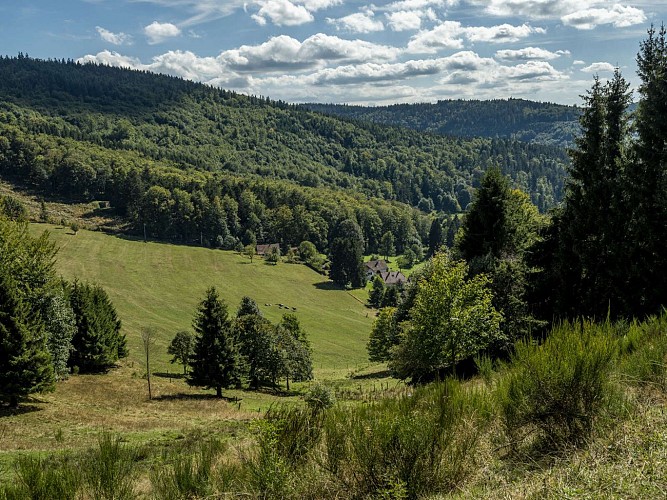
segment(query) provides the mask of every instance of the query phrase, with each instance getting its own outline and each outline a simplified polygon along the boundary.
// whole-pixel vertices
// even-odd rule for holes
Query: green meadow
[[[141,327],[151,327],[157,329],[157,342],[154,351],[153,370],[178,372],[180,368],[170,364],[166,349],[176,332],[183,329],[190,329],[194,312],[208,287],[215,286],[227,303],[231,316],[235,313],[242,297],[246,295],[254,299],[265,316],[275,324],[287,310],[295,314],[309,335],[314,355],[314,366],[317,378],[329,378],[365,365],[367,360],[365,347],[374,315],[358,298],[333,286],[326,278],[303,265],[282,263],[272,266],[256,256],[251,264],[249,259],[234,252],[154,242],[144,242],[93,231],[81,230],[75,236],[71,230],[56,225],[33,224],[30,229],[36,234],[48,229],[53,241],[58,245],[57,268],[64,278],[96,282],[106,289],[115,305],[130,347],[130,361],[142,363]]]

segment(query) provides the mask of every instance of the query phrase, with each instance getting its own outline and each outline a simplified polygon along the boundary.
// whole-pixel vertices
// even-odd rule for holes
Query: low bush
[[[529,436],[533,438],[533,444],[545,445],[550,448],[581,444],[588,438],[596,422],[605,415],[613,414],[618,408],[620,393],[611,377],[618,348],[612,325],[608,323],[599,325],[590,322],[562,323],[554,328],[545,342],[539,345],[529,341],[519,342],[509,364],[498,380],[495,392],[505,433],[510,443],[517,446],[525,443]]]
[[[449,381],[415,390],[414,394],[357,407],[335,407],[327,413],[324,424],[324,440],[323,467],[338,480],[344,483],[351,496],[393,497],[417,498],[430,493],[449,491],[464,479],[474,461],[475,447],[484,430],[490,412],[485,399],[479,391],[464,390],[458,381]]]
[[[136,463],[139,457],[136,450],[122,443],[121,438],[106,432],[101,434],[98,440],[98,448],[92,451],[82,461],[82,472],[85,483],[92,498],[99,499],[117,500],[134,498],[134,478],[137,471]]]
[[[629,327],[627,332],[619,341],[621,351],[624,355],[620,363],[619,370],[623,379],[631,384],[646,387],[654,387],[663,391],[667,390],[667,310],[660,316],[650,318],[642,323],[632,323]]]

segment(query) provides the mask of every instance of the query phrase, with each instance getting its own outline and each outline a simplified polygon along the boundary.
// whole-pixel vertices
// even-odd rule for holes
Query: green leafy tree
[[[10,220],[17,222],[25,222],[28,218],[28,211],[24,204],[18,199],[12,196],[6,195],[4,196],[0,196],[0,216],[3,216]]]
[[[338,225],[331,247],[331,264],[330,277],[336,283],[342,286],[350,285],[355,288],[363,287],[365,283],[365,277],[363,269],[363,258],[364,240],[362,232],[359,226],[352,220],[346,219]]]
[[[214,286],[207,290],[205,297],[197,309],[193,323],[195,334],[193,352],[189,362],[190,372],[186,380],[190,385],[216,389],[216,396],[222,398],[222,389],[241,385],[243,371],[243,362],[240,355],[238,342],[232,322],[229,318],[226,304],[220,297]]]
[[[502,317],[493,307],[488,278],[481,274],[467,280],[467,265],[463,262],[452,261],[446,253],[439,253],[433,259],[431,276],[427,279],[420,279],[411,313],[411,324],[400,344],[392,352],[390,368],[398,378],[422,381],[434,376],[438,377],[441,371],[447,369],[452,370],[461,361],[476,355],[502,334],[499,327]]]
[[[244,247],[244,254],[249,258],[251,263],[253,262],[253,259],[256,254],[256,245],[254,244],[249,244]]]
[[[317,257],[318,255],[317,249],[314,244],[309,241],[302,241],[299,246],[299,255],[302,261],[306,263],[310,263],[313,259]]]
[[[76,322],[76,331],[72,340],[73,349],[68,363],[70,367],[78,367],[80,372],[97,372],[105,370],[113,365],[120,359],[128,356],[127,343],[125,335],[121,333],[121,322],[118,318],[115,308],[104,289],[98,286],[75,281],[69,288],[67,292]]]
[[[374,321],[367,346],[369,360],[373,362],[383,362],[391,359],[390,350],[394,344],[393,339],[395,336],[395,331],[397,327],[395,323],[395,313],[396,309],[393,307],[387,307],[380,310],[377,317]]]
[[[183,371],[184,375],[187,375],[189,362],[193,352],[194,344],[194,337],[190,332],[182,330],[182,331],[177,332],[167,349],[167,353],[172,356],[170,363],[175,363],[177,362],[183,365]]]
[[[240,353],[247,368],[247,374],[251,388],[257,389],[268,381],[274,382],[281,370],[281,361],[275,336],[275,327],[266,319],[256,314],[247,314],[236,318],[234,325],[235,334],[239,342]]]
[[[275,265],[276,264],[280,261],[280,255],[281,257],[280,249],[275,247],[272,247],[267,256],[267,261]]]
[[[394,243],[394,237],[391,232],[387,231],[382,236],[380,242],[379,250],[385,257],[387,260],[389,257],[394,255],[396,251]]]
[[[247,315],[254,315],[261,316],[261,312],[255,300],[247,296],[242,297],[236,316],[238,318]]]
[[[374,276],[372,283],[372,288],[369,292],[369,297],[368,302],[370,306],[376,308],[380,308],[383,301],[384,296],[385,292],[385,286],[384,282],[380,276]]]
[[[54,374],[58,380],[66,378],[69,372],[68,366],[68,362],[73,349],[72,340],[77,330],[75,316],[69,302],[65,297],[62,289],[43,297],[41,305],[41,317],[43,318],[48,341],[47,345],[53,364]]]
[[[30,316],[29,308],[20,298],[16,286],[8,276],[0,274],[0,401],[7,402],[12,407],[17,407],[21,399],[32,393],[54,390],[54,378],[52,360],[48,351],[46,335],[42,324],[38,321],[34,321]]]
[[[295,314],[288,313],[283,315],[276,331],[280,348],[282,351],[283,366],[282,374],[286,379],[286,387],[289,392],[290,386],[290,380],[297,382],[311,380],[313,376],[312,349],[306,335]]]

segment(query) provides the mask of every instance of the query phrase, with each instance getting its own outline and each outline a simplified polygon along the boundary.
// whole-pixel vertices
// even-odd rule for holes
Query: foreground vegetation
[[[416,498],[434,494],[495,497],[545,494],[549,497],[578,494],[644,497],[657,495],[666,488],[664,416],[652,403],[663,400],[667,384],[667,313],[642,323],[576,323],[559,325],[543,345],[523,344],[509,362],[493,367],[485,360],[478,360],[483,378],[466,382],[450,380],[373,402],[328,405],[315,403],[275,407],[250,427],[243,440],[228,439],[229,428],[201,436],[190,436],[158,446],[140,446],[109,433],[98,435],[98,443],[86,452],[72,452],[48,456],[25,455],[14,462],[15,480],[0,490],[6,498],[46,497],[73,498],[77,495],[98,498],[183,498],[230,494],[261,498],[363,498],[367,497]]]

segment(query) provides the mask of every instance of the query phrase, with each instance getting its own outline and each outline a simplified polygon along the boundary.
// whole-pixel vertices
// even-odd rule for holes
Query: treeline
[[[400,104],[370,107],[349,105],[319,104],[304,104],[305,108],[331,115],[384,124],[405,127],[420,131],[452,136],[467,137],[512,138],[527,142],[566,147],[574,144],[574,139],[580,130],[578,120],[581,112],[579,108],[551,103],[536,102],[511,98],[484,101],[474,100],[441,100],[435,103]]]
[[[497,164],[511,177],[515,185],[527,191],[540,208],[546,209],[561,200],[565,166],[568,160],[563,149],[529,144],[507,139],[458,139],[420,133],[404,129],[346,121],[266,99],[244,96],[169,77],[121,69],[59,61],[43,61],[20,57],[0,58],[0,122],[16,124],[28,135],[43,134],[98,145],[113,150],[132,150],[149,159],[168,162],[183,169],[258,175],[266,178],[283,179],[302,186],[340,188],[419,207],[454,212],[465,209],[484,170]]]
[[[16,210],[0,212],[0,401],[14,407],[29,394],[53,390],[55,381],[67,377],[70,372],[86,373],[103,371],[114,365],[117,360],[128,355],[126,339],[120,330],[121,326],[114,307],[105,291],[100,286],[77,282],[69,283],[57,279],[54,268],[55,248],[46,234],[36,238],[29,234],[26,221],[14,220]],[[16,206],[18,202],[0,198],[0,207]]]

